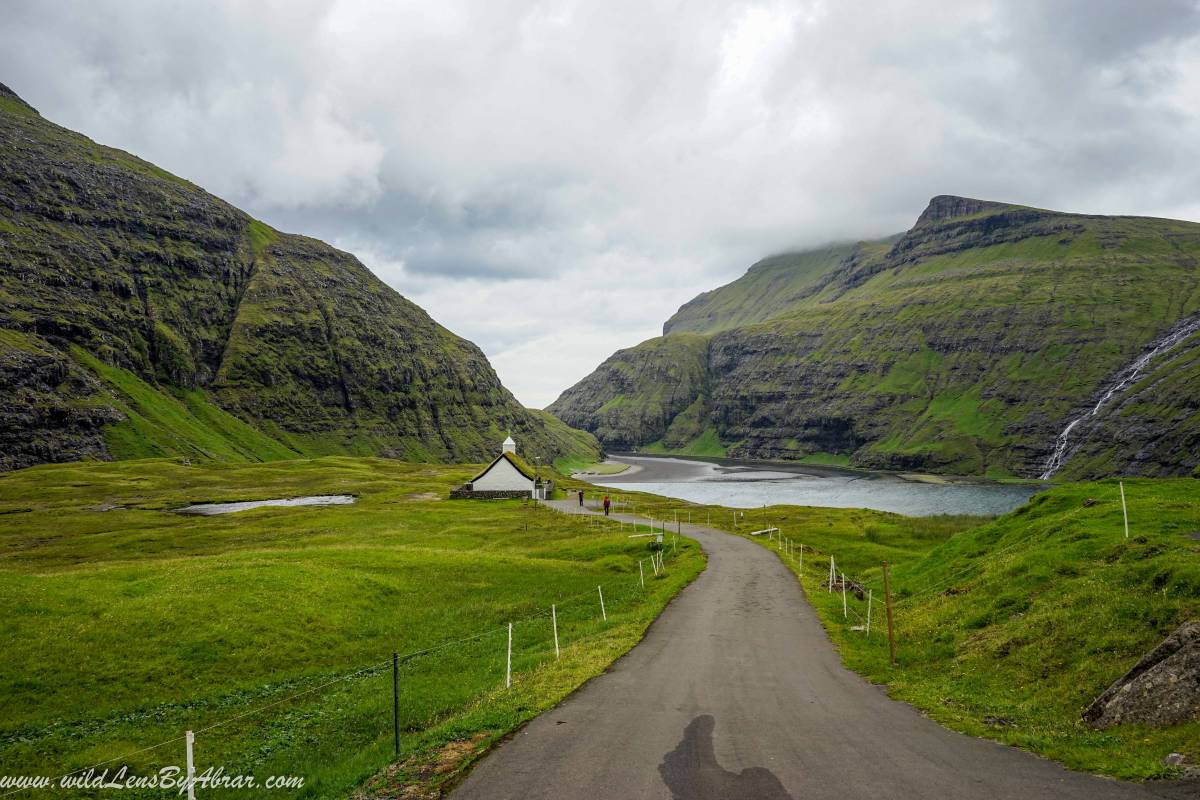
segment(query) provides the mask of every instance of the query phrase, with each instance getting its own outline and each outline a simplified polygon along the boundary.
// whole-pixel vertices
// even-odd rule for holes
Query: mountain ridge
[[[772,257],[783,275],[773,279],[799,291],[778,293],[759,316],[745,314],[742,305],[763,293],[761,267],[682,306],[665,325],[666,336],[617,353],[548,408],[570,424],[596,433],[606,446],[751,458],[831,460],[871,468],[1037,477],[1053,451],[1054,439],[1148,343],[1200,308],[1200,224],[1144,217],[1075,214],[941,194],[932,199],[913,227],[897,237],[845,246],[811,273],[803,268],[826,249]],[[1066,476],[1092,476],[1127,470],[1144,474],[1189,474],[1195,469],[1200,437],[1196,392],[1185,380],[1200,363],[1200,337],[1189,337],[1168,354],[1176,378],[1128,387],[1123,398],[1140,391],[1138,402],[1116,402],[1088,427],[1105,440],[1079,443],[1080,458],[1066,467]],[[649,386],[673,379],[644,354],[673,348],[669,340],[683,330],[705,337],[704,373],[666,407],[656,399]],[[1133,431],[1150,432],[1162,423],[1153,444],[1135,444]],[[1167,384],[1183,394],[1159,396]],[[605,378],[616,371],[627,377],[623,383]]]
[[[202,189],[128,153],[104,146],[45,120],[6,86],[0,86],[0,298],[0,385],[8,401],[0,405],[0,469],[81,458],[161,456],[258,460],[339,453],[396,456],[419,460],[484,460],[510,431],[527,452],[545,456],[596,453],[595,442],[540,412],[523,408],[501,384],[479,347],[451,333],[348,255],[310,237],[278,232]]]

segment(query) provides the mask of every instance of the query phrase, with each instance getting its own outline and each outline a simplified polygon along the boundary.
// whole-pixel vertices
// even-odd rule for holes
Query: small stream
[[[1136,381],[1145,370],[1147,366],[1159,356],[1169,351],[1200,331],[1200,314],[1176,325],[1164,335],[1150,344],[1148,350],[1119,372],[1116,379],[1089,411],[1070,421],[1056,439],[1055,449],[1048,460],[1040,477],[1044,480],[1052,478],[1061,468],[1071,454],[1068,450],[1072,433],[1078,425],[1096,416],[1101,409],[1115,396]]]

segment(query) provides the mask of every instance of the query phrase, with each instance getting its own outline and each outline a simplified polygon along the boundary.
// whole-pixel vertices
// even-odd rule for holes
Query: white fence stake
[[[557,630],[556,611],[556,606],[552,604],[552,620],[554,636],[556,659],[558,659],[560,654],[559,646],[559,642]]]
[[[605,609],[603,595],[601,586],[598,586],[598,590],[603,621],[607,621],[606,611]]]
[[[846,583],[844,573],[841,573],[841,582],[843,605],[844,618],[848,618]]]
[[[511,687],[512,634],[513,628],[513,624],[511,621],[508,625],[508,640],[507,653],[506,676],[506,688]]]
[[[676,540],[677,536],[673,535],[672,540],[672,553],[676,552]]]
[[[835,577],[835,567],[834,558],[831,554],[830,559],[830,567],[828,585],[828,592],[832,594],[832,587]]]
[[[643,560],[639,560],[639,581],[641,588],[644,588],[644,575]]]
[[[872,608],[872,590],[868,590],[868,604],[866,624],[866,636],[869,637],[870,632]]]
[[[1125,497],[1123,489],[1123,481],[1119,483],[1124,521],[1124,535],[1127,540],[1129,537],[1129,527],[1127,510]]]
[[[799,547],[799,561],[798,572],[802,577],[803,565],[803,557],[804,547],[802,542]]]
[[[194,731],[188,730],[185,737],[186,745],[187,794],[188,800],[195,800],[195,771],[193,754],[194,738]]]

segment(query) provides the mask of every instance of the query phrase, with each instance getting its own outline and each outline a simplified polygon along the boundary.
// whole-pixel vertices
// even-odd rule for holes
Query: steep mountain
[[[828,461],[866,467],[968,474],[1093,476],[1117,473],[1189,475],[1200,461],[1200,281],[1200,224],[1160,219],[1072,214],[951,196],[934,198],[911,229],[899,237],[768,258],[735,282],[688,302],[664,325],[665,336],[617,353],[548,408],[567,423],[596,433],[604,445],[758,458]],[[655,365],[665,352],[685,350],[704,367],[674,387]],[[686,344],[670,341],[688,331]]]
[[[819,291],[824,277],[859,248],[873,247],[886,249],[893,241],[889,239],[871,243],[834,245],[816,250],[782,254],[765,258],[751,266],[746,274],[726,286],[701,294],[681,307],[663,326],[664,335],[680,332],[712,333],[763,321],[801,302]]]
[[[171,455],[232,460],[260,460],[332,453],[374,454],[422,460],[478,461],[490,456],[508,431],[530,456],[596,452],[594,439],[544,414],[523,408],[501,384],[481,350],[437,324],[424,311],[381,282],[354,257],[313,239],[278,232],[208,193],[150,164],[48,122],[7,88],[0,85],[0,437],[0,469],[73,459]]]

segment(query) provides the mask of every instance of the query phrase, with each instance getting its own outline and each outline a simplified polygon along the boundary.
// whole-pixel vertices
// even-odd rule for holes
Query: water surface
[[[236,502],[195,504],[174,510],[178,513],[209,516],[230,513],[262,507],[322,506],[351,504],[355,502],[355,497],[350,495],[330,495],[326,496],[308,496],[292,498]]]
[[[847,508],[867,508],[915,516],[946,514],[994,515],[1009,512],[1046,487],[1035,485],[964,481],[928,482],[890,473],[879,473],[812,465],[734,462],[726,460],[707,461],[616,454],[612,459],[631,464],[637,469],[612,476],[591,478],[591,482],[615,489],[648,492],[698,503],[744,508],[781,504]]]

